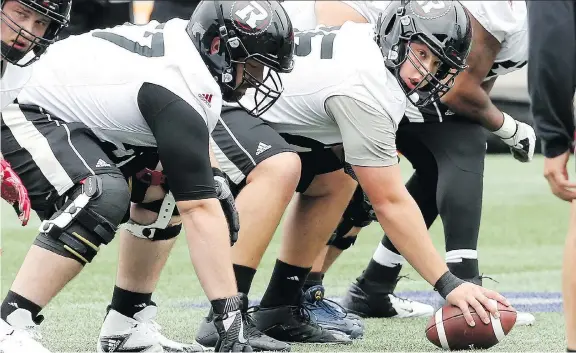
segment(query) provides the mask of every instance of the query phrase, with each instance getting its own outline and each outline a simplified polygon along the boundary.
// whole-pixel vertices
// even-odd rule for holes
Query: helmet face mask
[[[16,34],[11,44],[2,41],[1,46],[1,51],[2,59],[14,65],[23,67],[29,65],[38,59],[46,50],[49,45],[53,43],[62,29],[68,26],[70,18],[71,0],[13,0],[22,6],[46,18],[49,22],[43,35],[38,36],[30,32],[24,28],[3,9],[8,0],[3,0],[1,4],[2,8],[1,12],[3,24]],[[25,43],[27,42],[32,43],[24,50],[20,50],[16,47],[17,43]],[[27,61],[23,62],[21,60],[31,52],[35,53]]]
[[[396,8],[395,13],[390,13],[383,19],[381,15],[378,25],[378,43],[384,56],[386,65],[394,75],[410,102],[417,107],[422,107],[433,103],[437,101],[450,90],[457,75],[467,68],[466,60],[471,48],[472,34],[471,24],[468,15],[462,6],[457,1],[443,1],[439,7],[426,8],[428,2],[422,7],[419,2],[411,1],[401,1]],[[438,69],[431,73],[410,47],[412,43],[418,43],[426,45],[432,54],[438,58],[440,62]],[[421,76],[419,83],[413,88],[408,87],[400,74],[401,69],[404,64],[412,65]]]
[[[278,73],[290,72],[293,68],[294,34],[290,20],[284,10],[277,1],[204,1],[199,4],[191,18],[187,30],[208,68],[221,88],[224,100],[237,102],[252,115],[259,116],[271,106],[280,96],[283,90],[282,82]],[[253,96],[254,105],[239,102],[246,90],[254,91]],[[258,77],[245,68],[250,64],[263,67],[265,74]],[[210,47],[217,37],[221,45],[216,52]],[[243,71],[240,75],[238,69]]]

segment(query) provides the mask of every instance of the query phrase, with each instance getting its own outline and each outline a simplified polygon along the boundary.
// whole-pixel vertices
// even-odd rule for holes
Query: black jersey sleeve
[[[528,1],[529,45],[528,74],[528,87],[531,103],[531,108],[537,133],[542,142],[542,149],[545,156],[550,158],[558,156],[570,149],[574,134],[573,100],[576,83],[576,7],[573,1]]]
[[[139,91],[137,100],[140,111],[150,128],[156,140],[160,160],[167,178],[170,190],[173,194],[176,201],[196,200],[216,197],[215,189],[209,154],[209,131],[205,121],[199,113],[189,104],[181,98],[166,88],[150,83],[144,83]]]

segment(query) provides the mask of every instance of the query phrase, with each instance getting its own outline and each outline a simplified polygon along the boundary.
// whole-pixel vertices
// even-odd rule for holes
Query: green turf
[[[499,283],[487,281],[487,286],[502,291],[560,291],[560,274],[564,236],[567,228],[568,204],[559,201],[551,195],[541,172],[543,160],[539,157],[527,165],[521,164],[504,155],[488,157],[486,166],[484,210],[479,253],[482,272],[495,278]],[[47,317],[42,326],[45,344],[54,351],[95,351],[96,341],[105,310],[111,295],[114,282],[117,253],[117,241],[102,249],[93,264],[89,265],[42,313]],[[203,311],[189,308],[186,303],[203,301],[203,293],[192,270],[185,241],[182,237],[178,242],[169,260],[154,298],[160,306],[159,320],[168,336],[185,341],[192,340]],[[432,351],[436,349],[424,337],[425,319],[368,320],[365,338],[346,346],[294,345],[293,351]],[[562,351],[565,347],[562,315],[558,313],[538,313],[535,327],[516,327],[505,340],[493,349],[501,351]],[[2,229],[1,293],[6,293],[36,232],[38,221],[34,220],[25,228],[20,227],[11,209],[2,203]],[[362,232],[355,246],[345,253],[326,277],[325,282],[329,296],[343,295],[349,284],[361,271],[367,263],[382,233],[376,224]],[[251,294],[255,297],[263,294],[279,245],[278,233],[270,247],[255,278]],[[407,265],[404,271],[411,279],[399,282],[399,290],[430,290],[429,286]],[[441,225],[438,221],[432,229],[434,241],[441,250],[443,239]],[[410,171],[410,165],[403,160],[402,166],[407,177]]]

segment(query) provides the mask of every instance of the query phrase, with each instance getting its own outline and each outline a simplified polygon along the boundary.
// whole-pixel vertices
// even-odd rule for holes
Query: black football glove
[[[230,236],[231,244],[232,246],[237,240],[240,227],[239,222],[239,216],[235,205],[235,201],[226,177],[220,169],[216,168],[212,168],[214,177],[216,193],[217,197],[220,202],[226,218],[227,220]]]

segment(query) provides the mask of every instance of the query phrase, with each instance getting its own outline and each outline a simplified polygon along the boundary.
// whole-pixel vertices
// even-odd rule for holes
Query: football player
[[[407,184],[407,188],[418,204],[429,228],[439,214],[444,224],[446,248],[446,261],[452,273],[461,278],[481,285],[482,281],[478,267],[477,247],[482,206],[484,160],[486,151],[486,137],[482,125],[509,145],[515,158],[522,162],[531,161],[534,151],[535,135],[532,127],[499,110],[492,102],[488,95],[497,77],[517,70],[527,63],[527,46],[526,4],[518,1],[462,1],[471,18],[473,29],[473,46],[468,62],[470,67],[457,77],[453,89],[437,103],[419,108],[409,106],[398,131],[397,141],[398,149],[413,165],[415,172]],[[343,302],[344,307],[364,317],[400,317],[429,316],[434,312],[431,306],[396,297],[393,293],[404,261],[390,240],[385,236],[363,274],[352,285]],[[304,5],[312,15],[299,17],[302,26],[315,22],[337,26],[347,20],[376,23],[379,14],[394,11],[394,6],[389,1],[327,1]],[[353,244],[360,229],[371,222],[364,208],[364,197],[360,189],[348,208],[342,221],[325,252],[327,256],[319,256],[306,286],[321,285],[323,275],[339,254]],[[516,324],[532,324],[534,315],[520,312]],[[442,2],[424,2],[422,6],[433,9]],[[292,9],[286,6],[289,15]],[[461,136],[466,136],[465,144]]]
[[[38,59],[53,42],[62,29],[68,25],[70,16],[71,0],[52,0],[48,1],[30,0],[1,0],[1,20],[0,25],[1,45],[0,78],[0,112],[14,100],[31,75],[32,69],[31,64]],[[30,202],[27,191],[18,176],[12,169],[9,163],[0,155],[0,173],[1,197],[15,207],[23,226],[27,224],[30,214]]]
[[[152,22],[144,26],[125,25],[72,37],[56,43],[37,65],[29,83],[18,97],[19,105],[12,105],[3,111],[1,147],[5,157],[12,164],[30,193],[32,206],[43,221],[39,233],[0,308],[0,350],[5,352],[46,351],[29,333],[42,321],[41,311],[97,254],[101,246],[111,242],[119,225],[125,221],[131,198],[134,202],[126,230],[121,235],[118,282],[97,343],[98,351],[188,351],[202,348],[178,345],[162,336],[153,321],[157,309],[150,297],[170,249],[182,226],[185,231],[194,268],[215,313],[219,337],[216,349],[220,351],[249,351],[241,311],[247,302],[237,291],[230,256],[230,242],[235,240],[238,225],[232,222],[227,227],[225,216],[234,217],[233,204],[226,204],[228,188],[220,170],[212,166],[209,150],[209,134],[218,120],[223,100],[236,101],[250,88],[263,96],[251,111],[261,113],[277,99],[282,90],[278,72],[291,71],[294,46],[292,24],[277,1],[226,2],[208,1],[201,3],[189,21],[176,19],[164,23]],[[129,187],[136,184],[158,186],[154,192],[139,193]],[[166,180],[152,171],[160,161]],[[277,85],[265,84],[264,69]],[[225,205],[226,216],[219,200]]]
[[[322,27],[296,34],[296,62],[294,71],[283,76],[285,91],[276,104],[258,120],[237,109],[225,112],[213,134],[216,156],[235,186],[241,189],[236,200],[242,222],[240,240],[233,249],[239,291],[248,291],[257,266],[283,211],[271,208],[267,200],[273,197],[277,204],[287,203],[292,193],[288,186],[296,184],[292,172],[281,178],[268,170],[276,165],[271,161],[294,146],[301,152],[301,176],[297,186],[298,193],[285,220],[281,249],[268,287],[254,316],[257,329],[280,341],[318,343],[347,343],[359,331],[351,325],[341,330],[320,328],[302,301],[302,287],[315,258],[336,226],[355,188],[356,183],[343,172],[343,164],[330,147],[343,144],[346,157],[375,207],[378,218],[413,266],[451,303],[460,306],[471,325],[468,304],[478,309],[483,321],[488,318],[480,303],[494,311],[487,297],[506,301],[499,294],[470,283],[466,283],[451,274],[431,243],[423,220],[416,205],[404,187],[397,162],[395,138],[397,125],[403,116],[407,98],[419,106],[434,101],[448,91],[456,74],[465,69],[471,40],[471,26],[465,11],[458,2],[446,1],[441,9],[426,10],[417,2],[395,3],[395,16],[386,16],[375,34],[373,25],[348,22],[340,28]],[[197,336],[200,342],[215,331],[209,317],[202,325]],[[259,231],[263,224],[272,225],[267,235]],[[272,195],[278,186],[284,191]]]

